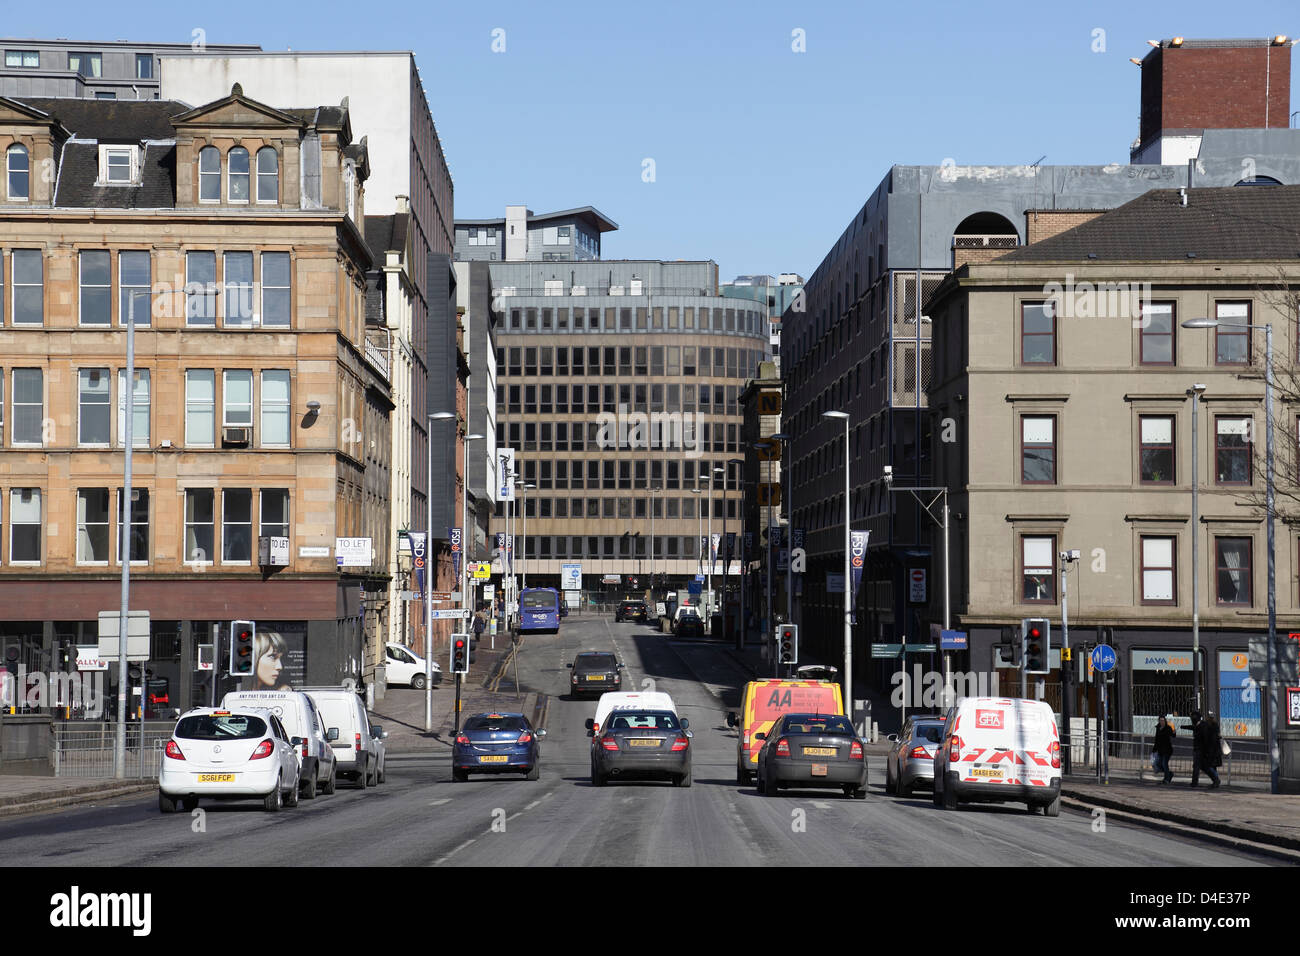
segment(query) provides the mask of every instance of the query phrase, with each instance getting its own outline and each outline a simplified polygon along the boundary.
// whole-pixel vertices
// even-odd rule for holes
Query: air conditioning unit
[[[263,535],[258,537],[259,566],[266,567],[289,566],[289,538],[285,536],[271,536]]]
[[[222,430],[222,446],[231,446],[246,447],[252,444],[252,426],[225,426]]]

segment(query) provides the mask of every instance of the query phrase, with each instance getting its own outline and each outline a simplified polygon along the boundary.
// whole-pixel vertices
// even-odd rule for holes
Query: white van
[[[338,763],[338,776],[354,781],[361,790],[382,781],[380,770],[380,756],[362,699],[355,692],[344,687],[304,687],[303,691],[314,701],[324,719],[328,738]]]
[[[934,803],[952,811],[962,802],[1025,802],[1030,813],[1042,806],[1047,816],[1060,816],[1061,764],[1059,738],[1055,715],[1047,702],[1024,699],[980,697],[960,699],[946,716],[940,746],[934,758]]]
[[[222,708],[249,707],[265,708],[278,717],[290,736],[302,739],[301,754],[300,795],[306,799],[314,799],[318,787],[326,795],[335,793],[337,764],[333,750],[327,739],[327,729],[315,704],[306,694],[295,691],[234,691],[226,694],[222,702]]]
[[[593,738],[598,735],[610,712],[617,709],[632,709],[665,710],[677,715],[676,707],[669,694],[661,692],[606,692],[599,698],[594,719],[587,720],[586,725]]]

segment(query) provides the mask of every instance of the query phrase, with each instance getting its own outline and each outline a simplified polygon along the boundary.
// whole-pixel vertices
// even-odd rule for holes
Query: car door
[[[282,781],[292,781],[296,784],[300,776],[298,750],[291,745],[289,736],[279,718],[272,713],[270,721],[270,725],[280,766],[281,777]]]

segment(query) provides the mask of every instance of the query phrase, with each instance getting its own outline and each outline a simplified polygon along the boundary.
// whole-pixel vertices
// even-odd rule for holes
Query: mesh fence
[[[56,776],[73,777],[110,778],[115,776],[114,756],[116,724],[109,722],[77,722],[52,724],[52,762]],[[160,770],[163,749],[175,726],[173,722],[145,722],[142,729],[139,722],[128,723],[126,729],[125,777],[135,779],[157,778]]]

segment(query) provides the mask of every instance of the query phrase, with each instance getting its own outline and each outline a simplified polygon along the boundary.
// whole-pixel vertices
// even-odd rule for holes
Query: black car
[[[756,734],[757,738],[764,741],[758,756],[757,785],[759,791],[768,796],[777,796],[782,787],[805,788],[839,788],[849,797],[864,799],[867,794],[867,769],[863,743],[846,717],[806,714],[785,714],[765,733]]]
[[[703,621],[697,613],[684,611],[677,619],[674,628],[674,634],[679,637],[697,636],[704,637],[704,626]]]
[[[596,696],[611,691],[618,691],[622,689],[622,671],[624,667],[612,653],[605,652],[585,651],[577,654],[573,662],[567,666],[571,669],[570,692],[573,697]]]
[[[592,753],[591,784],[597,787],[604,786],[609,777],[669,778],[675,787],[691,787],[691,763],[689,721],[668,711],[619,710],[611,713],[606,725],[595,740]]]
[[[615,618],[615,623],[629,620],[633,620],[644,623],[649,615],[645,601],[639,600],[623,600],[616,609]]]

